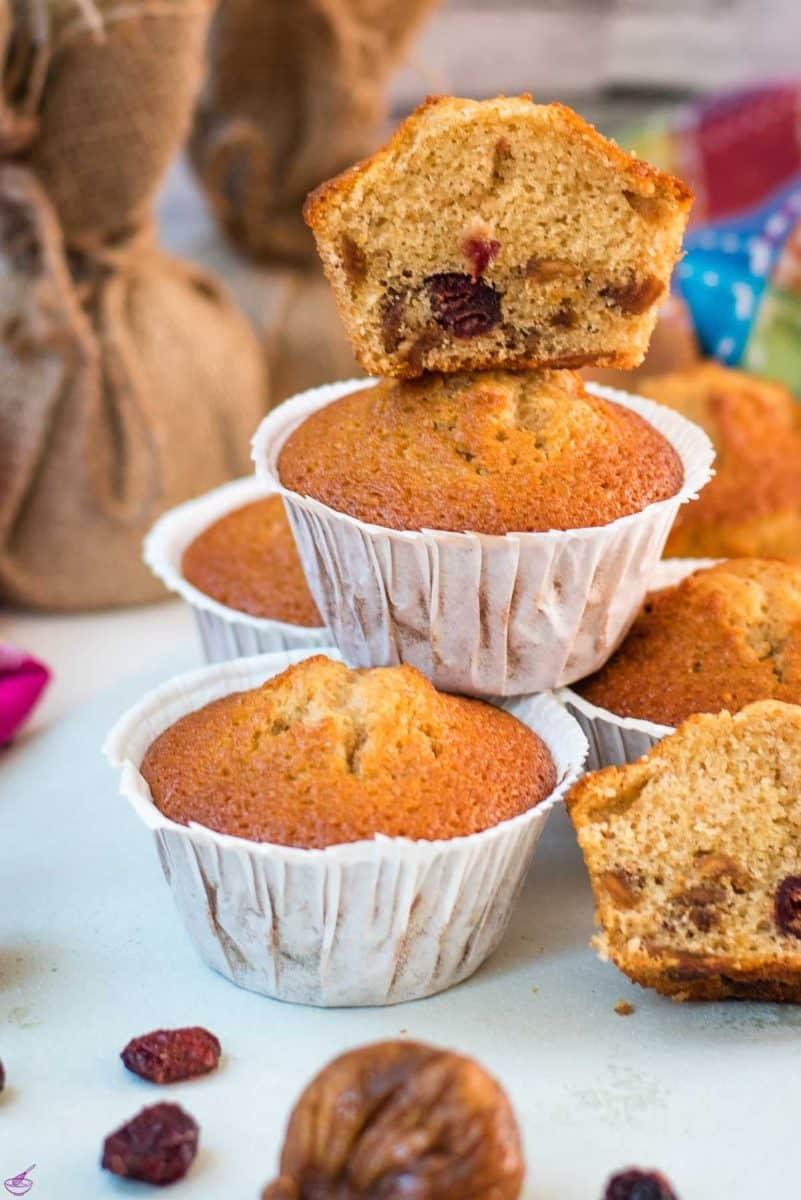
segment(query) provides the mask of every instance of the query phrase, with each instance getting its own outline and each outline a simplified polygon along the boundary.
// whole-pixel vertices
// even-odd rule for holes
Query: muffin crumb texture
[[[212,523],[189,544],[183,555],[182,570],[185,579],[200,591],[233,610],[254,616],[306,627],[320,627],[324,623],[315,605],[303,572],[295,543],[280,496],[270,496],[233,510]]]
[[[695,715],[638,762],[597,772],[578,782],[568,798],[568,807],[592,881],[600,930],[596,943],[602,957],[609,958],[635,982],[680,999],[747,999],[801,1002],[801,708],[768,699],[746,707],[739,714]]]
[[[227,696],[181,718],[152,743],[140,768],[159,810],[178,823],[196,822],[219,832],[254,840],[313,849],[383,835],[430,840],[443,839],[478,832],[523,812],[546,798],[556,785],[556,770],[549,751],[540,738],[510,714],[482,702],[438,693],[422,674],[409,666],[354,670],[320,655],[296,664],[258,688]]]
[[[305,212],[358,360],[369,373],[410,378],[427,371],[510,367],[636,366],[642,359],[677,256],[692,201],[686,185],[626,153],[561,104],[536,105],[526,96],[476,101],[444,97],[430,99],[406,120],[382,151],[311,193]]]
[[[640,718],[674,727],[696,712],[736,711],[757,700],[770,698],[801,704],[801,567],[773,560],[733,559],[690,575],[676,586],[650,594],[621,647],[596,674],[572,686],[583,698],[619,716]]]
[[[634,412],[588,393],[576,372],[548,370],[431,375],[420,381],[385,380],[341,398],[315,411],[289,436],[279,455],[278,472],[284,486],[361,520],[396,529],[433,529],[491,534],[571,529],[603,525],[676,494],[683,482],[682,463],[668,440]]]
[[[801,564],[801,407],[786,387],[709,361],[681,371],[638,382],[637,390],[687,417],[706,431],[716,449],[715,475],[702,491],[698,500],[680,510],[666,546],[665,555],[679,557],[777,557]]]

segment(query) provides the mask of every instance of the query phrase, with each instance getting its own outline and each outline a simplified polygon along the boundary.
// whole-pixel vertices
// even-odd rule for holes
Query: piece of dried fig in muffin
[[[326,1066],[302,1093],[290,1117],[280,1163],[280,1176],[263,1192],[263,1200],[398,1200],[402,1197],[435,1200],[516,1200],[520,1193],[524,1171],[519,1132],[511,1106],[501,1087],[473,1060],[445,1050],[405,1040],[373,1044],[346,1053]]]

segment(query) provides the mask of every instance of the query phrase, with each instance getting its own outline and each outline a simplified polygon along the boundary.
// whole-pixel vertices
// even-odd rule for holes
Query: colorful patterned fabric
[[[685,243],[686,255],[678,267],[674,285],[688,303],[703,351],[731,365],[738,365],[786,383],[801,397],[801,85],[800,81],[753,87],[709,98],[685,108],[675,119],[653,123],[626,140],[637,152],[687,180],[696,192],[696,202]]]

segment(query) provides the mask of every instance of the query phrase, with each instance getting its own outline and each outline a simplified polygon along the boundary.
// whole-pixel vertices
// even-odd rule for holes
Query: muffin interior
[[[570,367],[587,364],[634,366],[641,360],[676,257],[690,205],[690,193],[683,184],[629,156],[562,105],[534,105],[528,97],[503,97],[480,102],[445,97],[430,101],[404,123],[383,152],[312,193],[305,211],[361,363],[370,372],[412,377],[424,371],[513,365]]]
[[[597,940],[601,952],[637,981],[671,993],[700,996],[773,994],[780,999],[791,988],[801,997],[801,708],[768,700],[751,705],[738,714],[694,716],[637,763],[589,775],[572,790],[568,805],[592,880],[601,932]]]

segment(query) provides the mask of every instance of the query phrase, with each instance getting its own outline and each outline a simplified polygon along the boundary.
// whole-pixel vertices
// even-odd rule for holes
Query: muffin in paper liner
[[[117,722],[105,741],[104,754],[121,772],[121,792],[154,834],[162,866],[189,935],[206,963],[240,986],[286,1001],[324,1006],[389,1004],[421,998],[448,988],[470,976],[500,943],[547,817],[580,774],[588,745],[576,722],[551,695],[540,695],[500,703],[541,736],[555,760],[558,783],[549,797],[526,812],[479,833],[437,842],[384,837],[310,850],[225,836],[202,826],[177,824],[158,811],[138,767],[153,739],[183,715],[233,691],[250,688],[318,651],[305,649],[218,664],[179,677],[154,690]]]
[[[253,616],[226,606],[199,590],[184,577],[182,570],[182,556],[188,545],[215,521],[238,508],[268,496],[275,491],[253,476],[235,480],[176,507],[161,516],[145,538],[143,552],[144,561],[169,590],[181,596],[191,609],[198,629],[205,659],[211,664],[240,657],[312,646],[322,647],[331,645],[331,636],[325,627],[309,627]]]
[[[588,741],[589,749],[585,770],[590,771],[610,765],[623,765],[634,761],[646,753],[662,739],[675,731],[674,727],[642,719],[619,716],[592,703],[570,688],[565,687],[558,692],[559,697],[578,722]],[[721,559],[664,559],[657,564],[647,590],[654,591],[675,585],[696,571],[717,564]]]
[[[596,385],[587,385],[589,392],[635,410],[671,442],[682,461],[685,479],[677,494],[604,526],[576,530],[494,535],[427,530],[400,531],[366,523],[281,486],[277,461],[286,439],[313,411],[375,381],[368,379],[331,384],[307,391],[284,402],[264,419],[252,441],[257,475],[283,495],[311,591],[337,645],[349,663],[360,666],[412,664],[442,690],[492,698],[544,691],[586,676],[605,662],[624,636],[639,607],[680,505],[694,498],[711,476],[714,448],[704,432],[684,418],[655,402]]]

